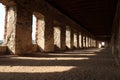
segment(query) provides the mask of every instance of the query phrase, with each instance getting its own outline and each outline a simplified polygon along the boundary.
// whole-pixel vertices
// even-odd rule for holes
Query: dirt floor
[[[86,50],[78,50],[70,51],[55,53],[48,53],[50,54],[42,53],[34,53],[34,55],[26,56],[22,57],[24,56],[19,57],[14,55],[8,55],[0,56],[0,80],[120,80],[120,67],[116,66],[110,50],[108,49],[90,49]]]

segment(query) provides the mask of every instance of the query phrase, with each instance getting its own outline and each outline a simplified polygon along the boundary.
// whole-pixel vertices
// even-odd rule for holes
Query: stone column
[[[81,48],[80,47],[80,44],[79,41],[80,43],[79,39],[80,41],[79,37],[80,33],[79,35],[79,31],[77,31],[77,49]]]
[[[88,36],[86,36],[86,48],[88,48]]]
[[[51,15],[46,15],[45,18],[45,36],[44,34],[45,41],[45,45],[44,43],[45,47],[45,50],[43,51],[48,52],[54,52],[54,37],[53,30],[54,32],[53,27],[53,21],[51,17],[49,16]]]
[[[21,8],[21,6],[17,6],[17,20],[15,30],[15,35],[14,33],[15,37],[15,53],[18,54],[28,54],[32,53],[32,12],[30,12],[26,9]]]
[[[36,36],[36,40],[38,47],[39,50],[43,52],[54,52],[54,34],[53,31],[54,33],[53,26],[53,22],[51,18],[50,19],[49,15],[43,15],[40,13],[35,13],[35,15],[37,18],[37,23]]]
[[[74,45],[74,32],[72,28],[71,28],[70,32],[71,30],[70,41],[70,47],[71,45],[70,49],[73,49]]]
[[[12,6],[8,7],[7,16],[6,29],[5,36],[5,40],[4,45],[5,43],[8,47],[10,53],[13,54],[23,55],[24,54],[31,54],[32,52],[32,12],[31,12],[26,8],[22,9],[24,8],[20,8],[22,7],[18,5],[16,6]]]
[[[83,34],[83,48],[86,48],[86,36],[87,35]]]
[[[83,48],[83,41],[84,43],[83,37],[83,33],[81,31],[81,48]]]
[[[66,50],[66,26],[62,25],[61,26],[61,41],[60,39],[61,43],[61,50]]]
[[[6,30],[7,30],[6,33],[4,45],[5,43],[8,47],[10,53],[13,54],[20,54],[18,55],[24,54],[28,54],[32,53],[32,12],[29,12],[25,9],[23,9],[19,6],[15,7],[17,6],[10,6],[12,7],[8,7],[7,18],[6,27],[7,25]]]
[[[16,22],[17,18],[16,20],[17,14],[16,6],[9,6],[11,7],[7,7],[6,11],[7,9],[6,16],[6,20],[5,24],[6,22],[5,28],[5,32],[4,41],[4,45],[7,45],[8,47],[8,51],[9,49],[10,54],[16,54],[15,47],[15,41],[16,27]]]

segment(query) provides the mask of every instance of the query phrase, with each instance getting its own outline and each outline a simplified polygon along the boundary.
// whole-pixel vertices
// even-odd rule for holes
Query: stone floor
[[[17,57],[19,56],[8,55],[0,56],[0,80],[120,80],[120,67],[116,66],[115,63],[115,62],[109,49],[89,49],[87,50],[79,50],[69,51],[57,53],[48,53],[50,54],[42,53],[35,53],[35,55],[25,56]]]

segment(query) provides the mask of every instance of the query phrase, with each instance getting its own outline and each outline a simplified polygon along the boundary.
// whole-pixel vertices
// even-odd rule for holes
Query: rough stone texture
[[[55,50],[60,50],[61,48],[61,30],[59,26],[58,27],[54,27],[54,40]]]
[[[53,30],[54,32],[53,27],[53,23],[52,20],[51,22],[52,18],[50,18],[50,15],[46,15],[45,20],[45,38],[44,36],[45,40],[45,52],[54,52],[54,35]]]
[[[70,44],[71,48],[69,49],[73,49],[74,47],[74,31],[72,27],[71,26],[71,31],[70,40]]]
[[[16,25],[16,22],[17,18],[16,20],[17,15],[16,11],[16,7],[9,7],[7,10],[7,17],[6,26],[5,30],[6,28],[5,36],[4,45],[7,45],[10,53],[13,54],[15,53],[15,37],[16,27],[15,29]]]
[[[33,52],[34,53],[38,51],[38,45],[37,44],[33,44],[32,50]]]
[[[79,39],[79,35],[80,35],[78,31],[77,32],[77,49],[81,48],[80,47]]]
[[[91,47],[90,42],[90,36],[89,39],[89,49]]]
[[[2,54],[6,54],[7,50],[7,46],[0,46],[0,56]]]
[[[0,2],[1,2],[9,8],[13,6],[17,8],[14,9],[17,10],[13,16],[11,14],[12,18],[18,17],[16,18],[16,22],[12,19],[14,23],[14,25],[11,20],[11,22],[7,22],[7,27],[9,23],[11,25],[9,30],[6,26],[5,35],[5,37],[6,43],[10,52],[14,54],[17,54],[32,53],[33,46],[32,43],[32,36],[31,38],[32,30],[32,15],[35,13],[36,16],[39,17],[41,16],[41,13],[44,17],[44,28],[39,19],[37,23],[37,26],[40,26],[37,31],[36,38],[37,44],[39,48],[37,48],[41,51],[48,52],[54,52],[54,32],[53,34],[54,28],[53,30],[54,24],[53,25],[54,20],[58,21],[60,23],[59,27],[61,28],[61,33],[60,37],[61,43],[60,41],[61,50],[65,50],[66,49],[65,44],[67,44],[66,46],[70,49],[72,49],[74,47],[73,42],[74,44],[73,31],[76,30],[80,30],[89,34],[87,31],[74,21],[69,18],[60,12],[49,4],[43,0],[34,0],[36,1],[28,0],[30,1],[24,0],[0,0]],[[70,32],[66,33],[64,33],[68,31],[65,31],[65,27],[61,27],[64,25],[65,26],[67,25],[71,27]],[[65,36],[69,37],[70,36],[67,41],[65,37]],[[73,25],[75,27],[72,29]],[[10,38],[7,37],[10,35]],[[67,35],[64,34],[69,34]],[[9,12],[9,10],[7,11]],[[9,14],[11,13],[7,13]],[[40,12],[40,16],[39,15]],[[7,18],[6,20],[8,20]]]
[[[22,9],[21,6],[17,6],[17,19],[16,28],[15,26],[16,31],[15,36],[16,34],[15,41],[16,41],[15,46],[15,50],[16,52],[14,53],[19,54],[28,54],[32,53],[32,13],[30,12],[26,9]]]
[[[77,48],[77,35],[78,34],[74,33],[74,47]]]
[[[83,36],[83,47],[84,49],[86,45],[85,42],[86,44],[86,39],[84,34]]]
[[[42,15],[41,17],[37,17],[38,15],[36,17],[37,19],[37,26],[36,35],[37,33],[36,39],[38,40],[36,40],[38,47],[40,51],[44,51],[45,49],[45,38],[44,40],[45,32],[45,24],[44,17]],[[39,15],[40,16],[40,13]]]
[[[112,48],[112,52],[115,58],[117,64],[120,65],[120,1],[118,0],[118,3],[117,7],[116,12],[113,23],[113,29],[111,43],[112,47],[110,48]]]
[[[66,50],[66,26],[65,25],[61,25],[61,50]]]
[[[81,48],[83,48],[83,37],[84,37],[82,32],[81,35]]]
[[[70,49],[71,48],[70,41],[71,31],[69,26],[66,26],[66,47]]]

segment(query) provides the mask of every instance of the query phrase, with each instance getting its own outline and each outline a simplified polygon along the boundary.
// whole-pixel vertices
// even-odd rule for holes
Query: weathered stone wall
[[[111,42],[112,46],[111,45],[113,56],[114,54],[115,59],[117,64],[120,64],[120,1],[118,0],[118,6],[117,4],[116,12],[113,23],[113,30]]]
[[[32,13],[28,11],[26,10],[28,9],[22,9],[21,6],[18,5],[17,8],[17,18],[16,27],[15,31],[16,29],[15,37],[16,35],[15,40],[15,50],[16,52],[14,53],[19,54],[28,54],[32,53]]]
[[[51,19],[49,14],[49,16],[47,15],[45,19],[45,52],[54,52],[54,35],[53,30],[54,32],[53,28],[53,24],[52,20],[51,22],[52,18]]]
[[[58,25],[58,27],[54,27],[54,40],[55,50],[60,50],[61,46],[61,29]]]
[[[8,46],[0,46],[0,55],[3,54],[8,54],[6,53],[8,48],[6,47]]]
[[[40,18],[40,13],[38,17],[38,15],[36,16],[37,20],[37,27],[36,34],[37,34],[36,38],[37,40],[36,41],[39,48],[38,47],[39,51],[44,51],[45,47],[45,38],[44,40],[45,32],[45,25],[44,16],[41,16]]]
[[[65,25],[61,25],[61,50],[66,50],[66,26]]]
[[[74,30],[71,25],[71,29],[70,42],[70,47],[71,45],[70,49],[73,49],[74,47]]]
[[[66,46],[67,48],[71,48],[70,41],[71,33],[70,26],[66,26]]]
[[[32,51],[37,51],[33,48],[32,39],[32,16],[34,13],[37,18],[37,26],[36,30],[37,30],[36,38],[37,46],[39,48],[35,48],[37,49],[40,51],[49,52],[53,52],[55,51],[55,47],[54,45],[58,46],[61,49],[59,50],[64,50],[66,49],[66,45],[69,49],[73,49],[74,47],[79,48],[79,43],[82,42],[81,45],[82,48],[83,46],[83,36],[82,34],[80,42],[78,33],[79,32],[83,31],[81,32],[92,35],[78,24],[54,8],[49,4],[43,0],[34,0],[36,1],[30,0],[14,0],[16,1],[11,0],[7,1],[8,0],[0,0],[0,2],[1,2],[11,9],[10,11],[8,8],[8,15],[12,16],[11,17],[10,20],[13,20],[7,22],[7,26],[5,34],[6,34],[5,37],[6,43],[5,43],[8,47],[9,51],[14,54],[25,54],[32,53]],[[54,23],[55,19],[58,23],[60,24],[55,26]],[[85,43],[86,37],[84,40],[84,47],[86,47],[86,41]],[[54,27],[59,27],[59,32],[56,28],[54,31]],[[12,13],[11,10],[12,10],[11,7],[14,6],[14,9]],[[71,28],[67,29],[66,30],[66,26],[68,26]],[[77,32],[75,32],[76,36],[74,37],[74,31],[77,31]],[[9,29],[8,30],[8,25],[11,28]],[[9,20],[9,16],[8,18],[7,16],[7,20]],[[10,14],[13,13],[12,15]],[[55,30],[55,34],[54,32]],[[75,46],[74,44],[75,42]],[[56,35],[58,36],[55,36]]]
[[[15,53],[15,37],[16,27],[15,29],[16,25],[16,21],[17,19],[16,20],[17,16],[16,10],[17,12],[16,7],[7,7],[8,8],[7,11],[8,16],[7,14],[6,28],[6,33],[5,31],[6,35],[5,36],[4,45],[7,45],[10,53],[13,54]]]

